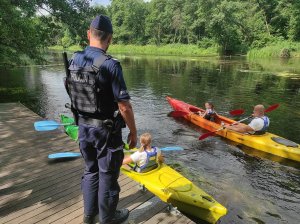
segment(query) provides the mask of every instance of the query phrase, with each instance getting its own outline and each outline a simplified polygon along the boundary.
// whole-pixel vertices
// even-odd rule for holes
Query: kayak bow
[[[144,186],[163,201],[172,204],[172,206],[177,207],[181,211],[211,223],[215,223],[219,218],[227,214],[227,209],[213,198],[205,192],[183,176],[173,169],[165,164],[161,164],[159,167],[146,173],[138,173],[132,170],[129,170],[123,167],[121,169],[122,173]]]

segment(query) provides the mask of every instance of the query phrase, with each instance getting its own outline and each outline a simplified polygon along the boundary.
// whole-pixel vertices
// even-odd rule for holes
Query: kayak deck
[[[223,137],[252,148],[259,150],[281,157],[300,162],[300,145],[283,138],[274,134],[267,132],[262,135],[257,135],[243,134],[235,131],[224,129],[215,133]],[[200,116],[194,112],[200,111],[203,112],[204,110],[179,100],[167,97],[169,103],[175,111],[182,111],[188,114],[183,116],[183,117],[196,125],[201,127],[209,131],[215,131],[222,127],[221,123],[227,124],[231,124],[237,121],[235,121],[223,116],[219,115],[216,117],[214,122],[207,120],[201,116]],[[291,144],[285,144],[285,142],[293,143]]]
[[[199,188],[190,181],[173,169],[165,164],[161,164],[160,166],[153,170],[146,173],[138,173],[132,170],[127,169],[123,167],[121,169],[122,173],[144,186],[151,192],[157,196],[163,201],[172,204],[172,206],[177,207],[181,211],[211,223],[215,223],[219,218],[223,216],[227,213],[227,209],[215,200],[209,195]]]

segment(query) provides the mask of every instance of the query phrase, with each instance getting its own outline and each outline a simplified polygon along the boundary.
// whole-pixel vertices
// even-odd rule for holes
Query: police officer
[[[127,139],[131,148],[136,147],[137,135],[133,111],[130,102],[130,98],[124,80],[121,66],[119,62],[105,53],[111,43],[113,31],[111,22],[109,18],[103,15],[100,15],[93,19],[87,34],[89,45],[85,50],[75,53],[70,61],[69,71],[67,72],[66,83],[66,87],[72,103],[72,111],[75,112],[77,122],[79,126],[79,136],[80,150],[85,162],[85,168],[82,180],[82,188],[84,204],[84,223],[93,223],[98,212],[100,224],[108,224],[121,223],[127,219],[130,212],[126,209],[116,210],[119,198],[120,187],[117,181],[124,156],[121,129],[126,123],[130,131]]]

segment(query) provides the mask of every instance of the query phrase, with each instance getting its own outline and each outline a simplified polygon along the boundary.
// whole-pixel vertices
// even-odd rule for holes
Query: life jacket
[[[216,113],[215,110],[211,109],[207,109],[210,111],[203,117],[206,119],[211,121],[215,121],[215,117]]]
[[[215,113],[214,109],[207,109],[205,110],[209,112],[206,114],[211,115],[215,114]]]
[[[146,150],[143,151],[146,152],[147,155],[146,162],[143,166],[138,166],[136,163],[136,166],[134,168],[135,171],[143,173],[143,172],[147,172],[151,170],[156,168],[158,166],[157,161],[157,147],[152,147],[153,151],[151,152],[149,152]]]
[[[69,69],[69,73],[66,78],[66,87],[68,91],[71,100],[72,106],[78,113],[86,115],[92,117],[97,117],[97,115],[101,114],[101,110],[103,110],[100,100],[103,87],[99,83],[98,81],[101,74],[101,70],[100,68],[105,61],[111,57],[105,54],[101,54],[99,57],[95,58],[91,66],[81,67],[76,66],[73,61],[76,56],[76,52],[72,57]]]
[[[258,117],[263,120],[264,124],[264,126],[262,127],[263,128],[257,131],[255,131],[254,135],[260,135],[265,134],[267,129],[269,126],[270,122],[268,117],[266,116],[262,116],[264,117]]]

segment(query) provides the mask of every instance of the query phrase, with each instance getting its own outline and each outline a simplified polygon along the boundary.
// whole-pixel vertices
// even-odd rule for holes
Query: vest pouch
[[[77,110],[80,112],[93,114],[97,112],[101,112],[97,109],[99,108],[97,97],[97,94],[99,94],[100,90],[96,85],[95,75],[90,73],[91,72],[85,72],[71,71],[70,77],[67,79],[72,106]]]

